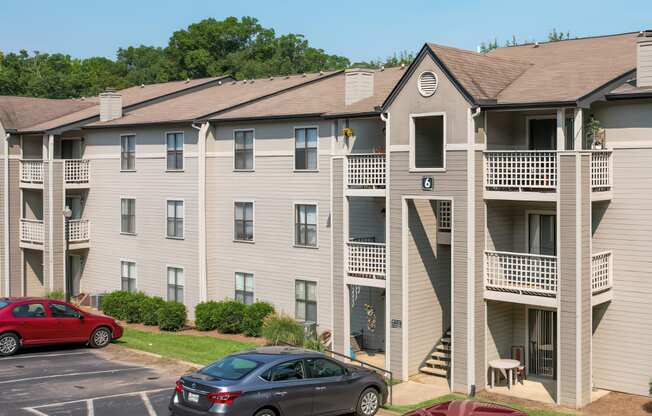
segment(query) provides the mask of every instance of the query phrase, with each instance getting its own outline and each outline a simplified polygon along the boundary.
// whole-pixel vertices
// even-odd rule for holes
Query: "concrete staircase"
[[[445,378],[447,378],[450,370],[451,354],[452,340],[450,327],[440,340],[431,354],[430,358],[425,362],[425,366],[420,368],[420,372],[430,375]]]

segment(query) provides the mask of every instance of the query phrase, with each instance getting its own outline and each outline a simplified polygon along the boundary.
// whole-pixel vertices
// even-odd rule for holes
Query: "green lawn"
[[[207,336],[196,336],[171,333],[151,333],[129,328],[125,328],[123,337],[115,342],[118,345],[153,353],[168,357],[203,365],[213,362],[222,357],[232,353],[247,349],[255,348],[256,344],[214,338]]]

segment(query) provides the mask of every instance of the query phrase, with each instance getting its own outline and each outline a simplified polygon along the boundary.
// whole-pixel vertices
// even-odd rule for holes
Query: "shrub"
[[[258,337],[260,336],[264,319],[275,312],[274,308],[270,303],[264,302],[256,302],[246,308],[242,325],[242,331],[246,336]]]
[[[170,331],[177,331],[183,328],[185,325],[187,317],[187,311],[184,304],[173,301],[165,301],[157,311],[158,325],[161,330]]]
[[[61,290],[54,290],[56,291],[51,291],[46,294],[46,297],[49,299],[60,300],[64,300],[65,298],[65,293]]]
[[[218,309],[223,305],[219,302],[213,301],[198,303],[195,308],[195,325],[198,330],[205,331],[213,330],[217,329],[217,321]]]
[[[158,311],[165,302],[162,298],[158,297],[148,297],[142,301],[140,307],[140,311],[142,322],[143,324],[152,326],[158,324]]]
[[[261,334],[265,338],[273,345],[278,345],[282,343],[288,343],[294,345],[303,345],[304,335],[304,328],[293,318],[287,315],[273,314],[268,316],[264,319]]]
[[[319,338],[315,337],[307,337],[304,339],[303,346],[304,348],[316,351],[323,352],[325,348]]]
[[[149,297],[142,292],[137,292],[130,295],[126,300],[124,306],[124,319],[129,323],[140,323],[143,321],[142,316],[142,305]]]
[[[247,305],[234,300],[226,300],[222,302],[218,302],[219,306],[216,307],[215,312],[215,321],[217,328],[220,333],[229,334],[239,333],[242,332],[243,323],[245,312]]]
[[[123,320],[127,320],[126,306],[134,296],[133,293],[126,291],[115,291],[103,296],[101,306],[104,313],[116,319]]]

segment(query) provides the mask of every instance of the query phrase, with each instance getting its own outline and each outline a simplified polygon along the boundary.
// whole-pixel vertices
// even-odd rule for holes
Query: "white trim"
[[[164,217],[165,221],[165,227],[164,236],[166,239],[177,240],[185,240],[186,234],[186,204],[184,198],[177,198],[171,197],[173,198],[165,198],[165,213]],[[168,202],[181,202],[182,204],[183,215],[181,219],[183,220],[183,224],[182,235],[181,237],[171,236],[168,235],[167,225],[168,219]],[[176,214],[176,207],[175,212]]]
[[[575,183],[575,188],[576,204],[575,208],[576,222],[576,237],[575,258],[576,262],[575,279],[576,288],[575,299],[576,337],[575,352],[576,372],[575,374],[576,388],[575,396],[576,400],[576,407],[580,408],[582,404],[582,307],[582,245],[582,198],[583,190],[581,186],[582,172],[582,155],[576,152],[575,161],[576,166]]]
[[[446,112],[429,112],[427,113],[413,113],[409,114],[409,168],[410,172],[417,172],[421,173],[430,172],[446,172],[447,129],[447,119]],[[417,168],[415,165],[415,126],[414,119],[424,117],[436,117],[438,116],[443,117],[442,125],[443,129],[443,137],[442,150],[443,166],[434,168]]]
[[[387,286],[386,281],[383,279],[361,278],[349,277],[345,277],[344,282],[345,286],[352,285],[364,287],[377,288],[381,288],[385,289]],[[350,302],[348,306],[350,309]]]
[[[467,366],[467,393],[470,393],[471,387],[476,384],[475,375],[475,368],[476,364],[475,355],[475,286],[476,282],[475,269],[475,257],[476,253],[475,246],[475,171],[475,150],[473,145],[475,141],[475,134],[473,112],[472,108],[467,108],[467,138],[468,142],[467,157],[467,252],[469,253],[467,271],[468,290],[467,297],[467,312],[468,316],[467,327],[468,332],[467,345],[468,349]]]
[[[236,278],[237,280],[237,275],[240,274],[245,278],[243,283],[246,290],[246,275],[250,275],[252,279],[253,286],[252,291],[253,296],[252,303],[255,303],[257,299],[256,296],[255,283],[256,285],[255,273],[248,271],[234,271],[233,274],[233,282],[234,286],[233,293],[233,298],[235,301],[235,297],[237,289]]]
[[[233,209],[232,213],[233,217],[232,228],[232,234],[233,242],[244,243],[255,243],[256,232],[255,231],[256,204],[254,199],[234,199],[232,205]],[[236,203],[252,203],[252,216],[253,234],[253,238],[250,240],[245,240],[237,239],[235,233],[235,220],[236,222],[235,213],[235,209]]]
[[[556,112],[556,150],[560,151],[569,150],[566,147],[566,117],[564,108],[558,108]]]
[[[201,125],[198,134],[198,154],[199,158],[198,163],[198,186],[199,190],[198,201],[198,237],[199,285],[199,302],[206,302],[208,299],[207,266],[207,249],[206,226],[206,143],[208,139],[208,131],[210,127],[210,123],[206,122]]]
[[[561,289],[563,281],[561,247],[561,240],[560,236],[561,232],[561,186],[559,186],[555,195],[556,206],[555,207],[557,214],[556,227],[557,237],[556,246],[557,254],[558,286],[560,289],[556,297],[557,321],[557,330],[560,335],[561,331],[561,309],[562,297],[564,293]],[[561,372],[562,366],[561,341],[561,337],[557,336],[557,370],[556,397],[556,404],[561,405],[561,392],[562,376]],[[558,168],[561,168],[561,155],[558,159]]]
[[[243,128],[239,129],[232,129],[232,150],[233,162],[232,167],[234,172],[254,172],[256,165],[256,135],[255,128]],[[252,147],[252,169],[240,169],[236,168],[236,136],[235,138],[237,132],[249,132],[250,130],[253,134]],[[227,151],[223,153],[228,153]]]
[[[333,188],[334,184],[333,177],[333,163],[336,158],[331,158],[330,163],[329,188],[329,212],[331,216],[330,239],[329,257],[330,259],[330,293],[331,297],[330,302],[331,318],[330,327],[332,332],[331,341],[331,349],[336,350],[335,316],[334,295],[334,248],[334,237],[332,217],[334,207],[333,200]],[[334,136],[336,128],[335,126],[336,120],[331,123],[331,135]],[[331,146],[331,151],[334,147],[334,137],[332,137]]]
[[[390,150],[389,151],[388,153],[395,152],[409,152],[410,150],[410,146],[408,145],[391,145],[386,148]]]
[[[387,254],[386,255],[385,295],[385,368],[390,369],[391,365],[391,307],[391,283],[392,279],[391,268],[391,217],[390,213],[391,209],[390,205],[391,193],[391,173],[390,175],[391,150],[386,153],[386,176],[385,199],[385,207],[386,211],[385,220],[385,238]],[[385,121],[385,148],[390,150],[391,136],[390,125],[391,117],[389,113],[385,116],[381,115],[381,120]]]
[[[48,161],[48,198],[49,216],[48,227],[49,225],[48,248],[49,278],[49,289],[51,292],[54,288],[54,270],[53,247],[54,240],[53,235],[54,228],[53,223],[54,212],[53,199],[53,164],[52,162],[54,154],[54,135],[48,135],[47,157]],[[64,234],[65,236],[65,229]],[[64,275],[65,277],[65,270]]]
[[[302,277],[295,277],[293,281],[294,285],[293,284],[291,293],[292,297],[292,303],[291,303],[293,310],[292,315],[297,321],[302,322],[313,322],[311,321],[299,321],[297,317],[296,304],[296,282],[299,281],[311,283],[315,283],[315,302],[317,307],[316,310],[316,314],[317,314],[315,323],[318,327],[320,326],[319,321],[319,281],[318,279]],[[304,300],[307,299],[307,290],[305,290],[306,296]]]
[[[293,225],[292,235],[293,247],[298,248],[317,249],[320,247],[319,240],[319,234],[320,230],[319,221],[319,203],[314,200],[297,200],[292,202],[292,227]],[[316,245],[301,245],[296,242],[296,209],[297,205],[315,206],[316,212],[315,211],[316,219]]]
[[[436,92],[439,86],[439,77],[434,71],[428,70],[424,70],[418,75],[417,80],[417,89],[421,96],[427,98],[432,97]],[[435,88],[429,93],[423,90],[421,83],[422,82],[421,78],[426,74],[432,75],[435,79]]]
[[[119,212],[120,217],[119,226],[119,231],[121,235],[133,236],[137,235],[137,211],[136,198],[129,196],[124,196],[120,195]],[[126,200],[124,199],[129,199],[134,201],[134,228],[133,232],[128,232],[122,231],[122,200]]]
[[[123,263],[133,263],[134,265],[134,274],[135,274],[133,278],[135,281],[135,288],[137,292],[138,290],[138,269],[137,262],[134,260],[129,259],[125,258],[119,258],[120,274],[119,272],[120,282],[120,290],[122,290],[122,269]]]
[[[3,237],[4,262],[3,266],[4,278],[4,285],[5,289],[4,296],[10,297],[10,273],[9,260],[10,256],[9,243],[9,195],[9,143],[10,136],[4,129],[0,121],[0,131],[4,137],[3,136],[4,160],[4,170],[3,187],[4,191],[3,206],[4,217],[3,218],[3,226],[4,230]]]
[[[118,159],[120,163],[120,172],[135,172],[136,170],[137,148],[137,135],[134,133],[123,133],[119,135],[120,139],[119,144],[119,149],[120,151]],[[123,169],[122,166],[122,137],[133,136],[134,138],[134,168],[132,169]],[[166,154],[167,156],[167,151]]]
[[[164,143],[165,149],[165,156],[166,165],[165,173],[181,172],[185,171],[186,165],[185,160],[186,156],[186,152],[185,131],[164,131],[165,145]],[[169,169],[167,166],[167,158],[168,154],[167,143],[167,136],[170,134],[181,134],[183,142],[182,149],[182,165],[183,165],[181,169]]]
[[[165,264],[165,282],[164,289],[165,287],[164,296],[165,300],[169,301],[172,299],[168,299],[168,274],[170,268],[180,269],[183,274],[183,285],[176,284],[175,286],[181,286],[183,289],[183,295],[182,304],[186,305],[186,298],[188,285],[187,282],[187,278],[185,274],[185,267],[180,265],[170,264]]]
[[[319,161],[321,153],[319,148],[320,144],[320,131],[318,125],[308,125],[304,126],[293,126],[293,134],[292,143],[293,147],[292,156],[292,173],[313,172],[319,172],[320,165]],[[313,127],[317,133],[317,144],[316,148],[317,152],[316,162],[317,164],[316,169],[296,169],[296,130],[301,129],[312,129]],[[306,140],[307,142],[307,135]]]
[[[584,144],[584,110],[581,108],[576,108],[574,114],[574,150],[578,151],[583,150]]]

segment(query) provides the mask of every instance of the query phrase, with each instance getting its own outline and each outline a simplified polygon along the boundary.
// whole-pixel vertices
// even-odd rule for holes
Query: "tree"
[[[548,40],[549,42],[553,42],[570,39],[570,32],[565,32],[567,33],[560,32],[558,33],[554,27],[553,29],[548,35]]]
[[[480,45],[480,52],[482,53],[486,53],[498,48],[498,42],[497,38],[493,40],[495,41],[491,41],[487,44],[483,41]]]
[[[410,51],[404,50],[389,56],[384,59],[379,59],[368,61],[355,62],[350,66],[364,68],[377,69],[383,67],[397,67],[404,64],[408,65],[415,59],[415,54]]]

